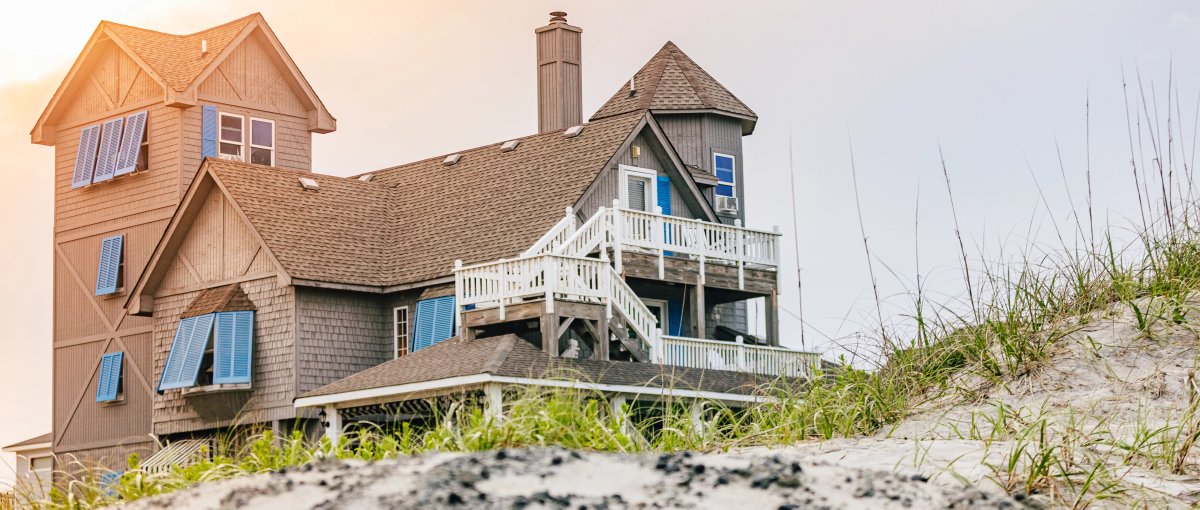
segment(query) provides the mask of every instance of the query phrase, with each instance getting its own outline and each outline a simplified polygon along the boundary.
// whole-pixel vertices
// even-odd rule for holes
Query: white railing
[[[765,375],[798,378],[809,378],[820,359],[819,354],[774,347],[748,345],[737,342],[726,342],[664,335],[660,337],[652,354],[652,359],[661,364],[692,368],[756,373]]]
[[[772,266],[779,266],[779,233],[763,231],[734,226],[626,209],[618,208],[613,210],[617,218],[620,245],[642,248],[656,252],[666,251],[684,255],[694,255],[714,260]]]
[[[610,220],[610,215],[605,208],[601,207],[598,212],[591,217],[582,225],[575,230],[571,236],[557,246],[555,253],[571,256],[586,256],[595,249],[605,247],[611,235],[609,226]]]
[[[565,216],[532,245],[529,249],[522,253],[522,256],[535,255],[556,252],[565,240],[572,236],[575,232],[575,226],[576,220],[571,207],[567,207]]]
[[[553,312],[555,300],[605,304],[607,317],[611,318],[615,312],[619,314],[638,336],[645,352],[649,353],[657,338],[656,318],[620,277],[605,258],[600,259],[544,254],[456,268],[456,300],[461,309],[498,308],[499,319],[504,320],[507,306],[544,298],[547,313]]]

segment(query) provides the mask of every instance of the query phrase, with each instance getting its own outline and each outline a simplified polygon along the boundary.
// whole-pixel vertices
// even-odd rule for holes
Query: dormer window
[[[250,162],[256,164],[270,166],[274,166],[275,127],[275,123],[269,120],[254,118],[250,118],[251,127],[250,134]]]
[[[224,159],[240,161],[244,161],[244,117],[238,115],[221,112],[219,115],[220,129],[219,138],[219,158]]]

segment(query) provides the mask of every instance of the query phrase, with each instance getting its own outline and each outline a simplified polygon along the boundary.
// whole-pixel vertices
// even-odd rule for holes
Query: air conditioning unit
[[[715,208],[717,212],[737,213],[739,209],[737,197],[718,195],[715,198]]]
[[[217,157],[222,160],[239,161],[243,161],[243,157],[236,155],[232,155],[221,153]]]

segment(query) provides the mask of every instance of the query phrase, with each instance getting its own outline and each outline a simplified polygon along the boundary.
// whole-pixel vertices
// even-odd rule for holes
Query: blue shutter
[[[103,355],[98,372],[98,380],[96,402],[103,402],[116,401],[118,394],[120,385],[123,360],[123,352],[116,352]]]
[[[657,176],[656,196],[657,205],[661,208],[663,215],[672,215],[671,200],[671,186],[669,177],[665,176]],[[663,229],[664,241],[668,244],[673,244],[674,241],[670,226],[664,224]],[[664,256],[673,256],[673,252],[664,252]]]
[[[116,159],[115,176],[119,176],[132,173],[136,166],[142,143],[141,143],[145,130],[148,112],[144,111],[127,117],[125,121],[124,133],[121,140],[121,144]]]
[[[217,110],[215,106],[207,105],[202,106],[202,138],[201,157],[217,157],[217,125],[218,121]]]
[[[101,125],[87,127],[81,131],[72,178],[72,189],[86,186],[92,183],[93,172],[96,160],[96,155],[101,133]]]
[[[201,316],[188,318],[180,320],[168,357],[165,363],[158,387],[159,394],[164,390],[195,386],[202,358],[213,328],[214,314],[209,314]]]
[[[454,336],[455,304],[454,295],[417,301],[416,310],[416,319],[412,350],[416,351],[433,345]]]
[[[116,162],[121,142],[123,124],[124,118],[117,118],[104,123],[92,184],[109,180],[113,177],[116,169]]]
[[[667,319],[668,323],[667,328],[667,335],[678,336],[682,336],[683,310],[682,301],[676,301],[668,300]]]
[[[217,313],[214,340],[214,372],[213,383],[218,384],[247,384],[251,382],[253,330],[254,311],[238,311]]]
[[[123,235],[119,235],[102,239],[96,283],[95,295],[100,296],[115,293],[119,283],[119,273],[123,247]]]

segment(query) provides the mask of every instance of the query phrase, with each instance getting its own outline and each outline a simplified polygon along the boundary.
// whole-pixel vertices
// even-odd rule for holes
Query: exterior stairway
[[[468,266],[456,263],[456,301],[460,311],[496,308],[500,321],[504,321],[506,307],[543,299],[547,313],[553,312],[556,301],[603,305],[613,343],[620,345],[636,361],[801,377],[808,375],[818,356],[787,349],[664,336],[653,313],[624,281],[621,274],[622,254],[626,249],[658,255],[660,279],[667,255],[698,259],[702,285],[705,263],[736,265],[740,285],[746,265],[774,268],[778,265],[778,234],[621,208],[615,202],[613,208],[602,208],[580,225],[569,207],[564,217],[518,258]]]

